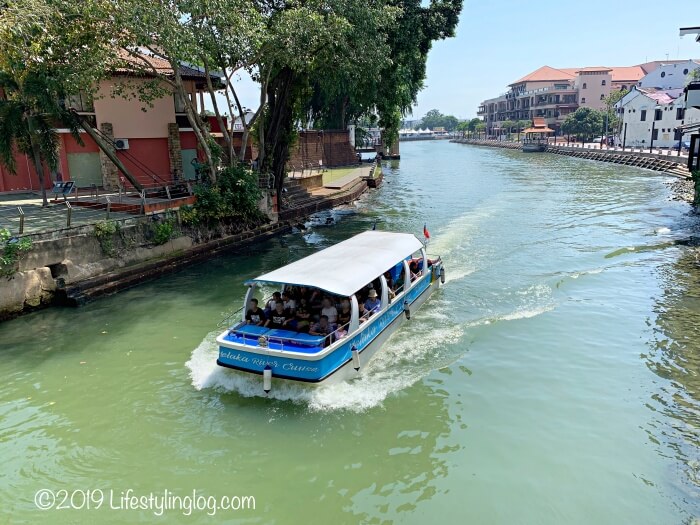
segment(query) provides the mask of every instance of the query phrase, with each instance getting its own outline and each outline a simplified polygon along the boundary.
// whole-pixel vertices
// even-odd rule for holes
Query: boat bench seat
[[[268,341],[268,348],[276,350],[289,350],[307,353],[316,353],[321,351],[324,346],[324,336],[318,336],[281,329],[270,329],[265,327],[253,325],[243,325],[229,331],[226,339],[232,342],[257,347],[259,338],[263,335]]]

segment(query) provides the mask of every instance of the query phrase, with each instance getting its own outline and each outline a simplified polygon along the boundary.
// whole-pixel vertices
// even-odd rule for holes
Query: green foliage
[[[183,225],[193,226],[199,223],[199,216],[195,206],[186,205],[179,208],[179,212],[181,220]]]
[[[586,140],[590,140],[596,135],[601,134],[603,130],[603,113],[593,109],[584,107],[580,107],[573,113],[567,116],[562,126],[562,131],[567,134],[574,134],[579,136]]]
[[[168,242],[172,238],[174,231],[174,221],[171,217],[161,221],[154,224],[153,228],[154,232],[154,241],[153,241],[155,245],[162,245]]]
[[[0,276],[6,277],[10,277],[16,273],[18,261],[32,248],[32,239],[25,237],[19,239],[12,238],[9,230],[5,229],[0,229],[0,243],[3,247],[2,253],[0,253]]]
[[[257,175],[247,170],[241,165],[234,165],[223,170],[218,174],[216,184],[207,183],[198,185],[195,189],[196,200],[192,209],[187,208],[184,213],[183,222],[194,224],[199,223],[212,224],[217,222],[239,220],[247,221],[252,220],[259,220],[261,216],[258,206],[261,195],[258,185]]]
[[[443,115],[438,109],[432,109],[426,113],[426,114],[422,119],[419,127],[433,129],[437,127],[443,127],[447,131],[452,131],[456,129],[459,123],[458,119],[451,115]]]
[[[119,230],[117,223],[111,220],[101,220],[94,224],[94,234],[98,240],[103,253],[108,256],[114,255],[115,251],[113,240],[113,236]]]

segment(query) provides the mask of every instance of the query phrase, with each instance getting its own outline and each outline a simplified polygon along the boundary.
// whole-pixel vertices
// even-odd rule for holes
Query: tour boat
[[[248,281],[241,320],[216,338],[219,349],[217,365],[261,376],[265,393],[270,392],[273,382],[286,381],[319,384],[342,381],[355,377],[392,333],[417,310],[445,279],[445,271],[440,258],[429,260],[423,243],[411,234],[374,231],[365,232],[278,269]],[[281,290],[294,290],[296,286],[316,290],[330,297],[349,299],[351,312],[350,322],[326,336],[246,323],[246,313],[250,301],[261,288],[271,285]],[[369,283],[379,284],[369,297],[376,295],[381,303],[371,315],[361,315],[358,300],[359,293],[367,289]],[[386,275],[398,285],[391,291]]]

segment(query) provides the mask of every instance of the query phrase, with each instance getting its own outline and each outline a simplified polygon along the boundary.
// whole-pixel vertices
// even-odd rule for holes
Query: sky
[[[455,38],[435,42],[428,58],[425,87],[419,94],[413,113],[413,118],[419,118],[432,109],[464,119],[473,118],[481,101],[506,92],[508,84],[544,65],[556,68],[595,66],[628,66],[654,60],[700,58],[700,45],[693,36],[679,37],[679,27],[700,26],[700,0],[681,0],[671,3],[647,0],[587,0],[582,2],[543,0],[532,1],[514,0],[465,0]],[[241,81],[242,105],[256,108],[259,96],[255,85],[248,81]]]

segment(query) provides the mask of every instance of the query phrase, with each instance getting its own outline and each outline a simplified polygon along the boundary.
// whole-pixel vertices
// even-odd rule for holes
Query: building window
[[[600,96],[600,100],[604,100],[605,97],[604,94],[601,94]]]
[[[177,93],[175,93],[174,96],[175,113],[185,113],[185,104],[181,96]]]
[[[581,100],[581,103],[584,104],[586,103],[586,100],[584,96]]]
[[[626,91],[627,90],[627,86],[626,85],[622,85],[621,88],[622,91]]]
[[[663,117],[662,110],[660,109],[656,109],[655,112],[654,120],[657,121],[662,119]]]
[[[88,94],[84,92],[80,92],[79,94],[72,95],[67,98],[67,107],[75,109],[77,112],[86,113],[94,113],[95,111],[92,97]]]
[[[661,72],[661,78],[663,78],[667,75],[666,74],[665,72]]]
[[[606,85],[606,81],[604,78],[601,82],[601,85],[604,86]]]
[[[586,89],[587,88],[587,84],[585,83],[583,83],[582,88],[582,89]]]
[[[685,109],[687,108],[681,107],[680,107],[676,109],[676,120],[683,120],[685,115]]]
[[[645,121],[646,119],[646,110],[641,110],[640,113],[640,121]]]
[[[652,140],[658,140],[658,137],[659,129],[655,128],[652,133]]]
[[[686,75],[687,75],[689,71],[687,68],[683,70],[683,74]]]

